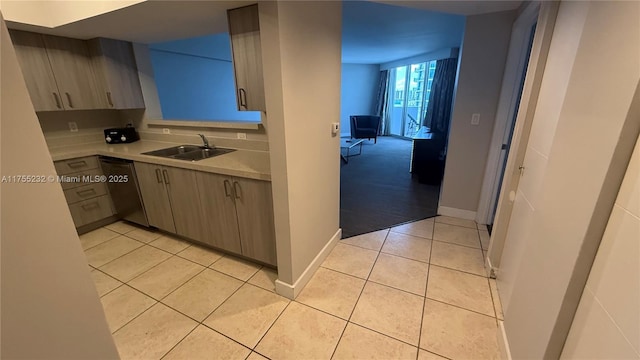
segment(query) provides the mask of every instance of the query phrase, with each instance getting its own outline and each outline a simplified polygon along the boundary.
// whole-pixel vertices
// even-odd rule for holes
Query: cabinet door
[[[60,94],[56,83],[46,51],[42,37],[40,34],[15,30],[10,30],[10,33],[22,71],[35,111],[40,111],[63,110]]]
[[[238,110],[262,111],[266,111],[262,62],[259,21],[258,4],[227,11],[228,17],[229,29],[231,40],[234,70],[235,74]]]
[[[80,110],[87,109],[97,109],[102,108],[98,95],[96,78],[92,68],[90,56],[86,42],[82,40],[46,35],[42,35],[51,66],[66,109]]]
[[[209,173],[197,172],[197,178],[198,188],[200,193],[201,203],[205,221],[207,225],[207,236],[204,241],[211,245],[234,253],[241,254],[241,249],[240,240],[232,187],[233,186],[231,178],[221,175]]]
[[[202,212],[200,205],[200,197],[196,180],[196,171],[169,167],[163,167],[163,177],[167,182],[167,184],[175,226],[176,234],[198,241],[204,241],[206,232],[206,227]]]
[[[234,178],[233,183],[237,214],[242,250],[242,255],[273,265],[277,265],[276,257],[275,234],[273,215],[273,203],[270,182],[247,179]]]
[[[148,220],[150,225],[169,232],[175,233],[175,226],[171,209],[171,205],[162,172],[162,167],[150,164],[135,162],[134,164],[143,201]]]
[[[145,107],[140,83],[132,45],[130,42],[101,38],[97,38],[89,41],[89,47],[100,90],[100,95],[106,108],[123,109],[143,108]]]

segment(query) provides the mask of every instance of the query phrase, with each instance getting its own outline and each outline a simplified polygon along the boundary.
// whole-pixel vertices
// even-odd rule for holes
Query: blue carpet
[[[343,238],[387,228],[395,225],[436,216],[440,186],[422,184],[412,177],[409,171],[412,145],[411,141],[393,137],[379,137],[376,145],[373,141],[365,140],[362,149],[362,154],[350,157],[348,164],[341,164],[341,202],[340,225],[343,231]],[[357,147],[353,149],[357,154]]]

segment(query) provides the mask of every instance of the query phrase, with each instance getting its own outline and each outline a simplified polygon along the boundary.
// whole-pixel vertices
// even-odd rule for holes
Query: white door
[[[523,164],[527,166],[521,172],[517,170],[521,177],[515,190],[510,189],[506,196],[513,200],[513,209],[509,220],[497,278],[500,296],[505,314],[507,314],[513,286],[518,276],[517,272],[527,243],[533,240],[526,235],[531,233],[529,225],[534,213],[539,208],[535,200],[540,198],[540,179],[544,178],[548,157],[568,85],[572,69],[586,17],[589,4],[585,2],[567,2],[560,8],[549,51],[534,116],[527,143]]]

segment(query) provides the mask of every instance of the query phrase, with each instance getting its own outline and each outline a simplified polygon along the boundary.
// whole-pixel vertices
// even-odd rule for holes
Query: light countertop
[[[156,164],[227,175],[263,180],[271,180],[270,169],[269,153],[262,151],[238,150],[222,155],[197,161],[189,161],[146,155],[141,153],[184,144],[144,140],[140,140],[134,143],[124,144],[108,144],[101,142],[81,144],[48,148],[54,161],[70,159],[80,157],[98,155],[109,156],[141,162]]]

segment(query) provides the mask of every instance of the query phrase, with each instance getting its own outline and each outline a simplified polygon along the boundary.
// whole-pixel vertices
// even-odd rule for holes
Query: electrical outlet
[[[476,113],[472,114],[471,124],[474,125],[479,125],[480,119],[480,115],[479,113]]]
[[[163,133],[164,134],[171,134],[171,132],[169,128],[164,128],[162,129]]]
[[[78,132],[78,127],[76,122],[68,122],[69,130],[72,132]]]
[[[241,139],[246,140],[247,138],[246,133],[238,132],[237,135],[237,139]]]

